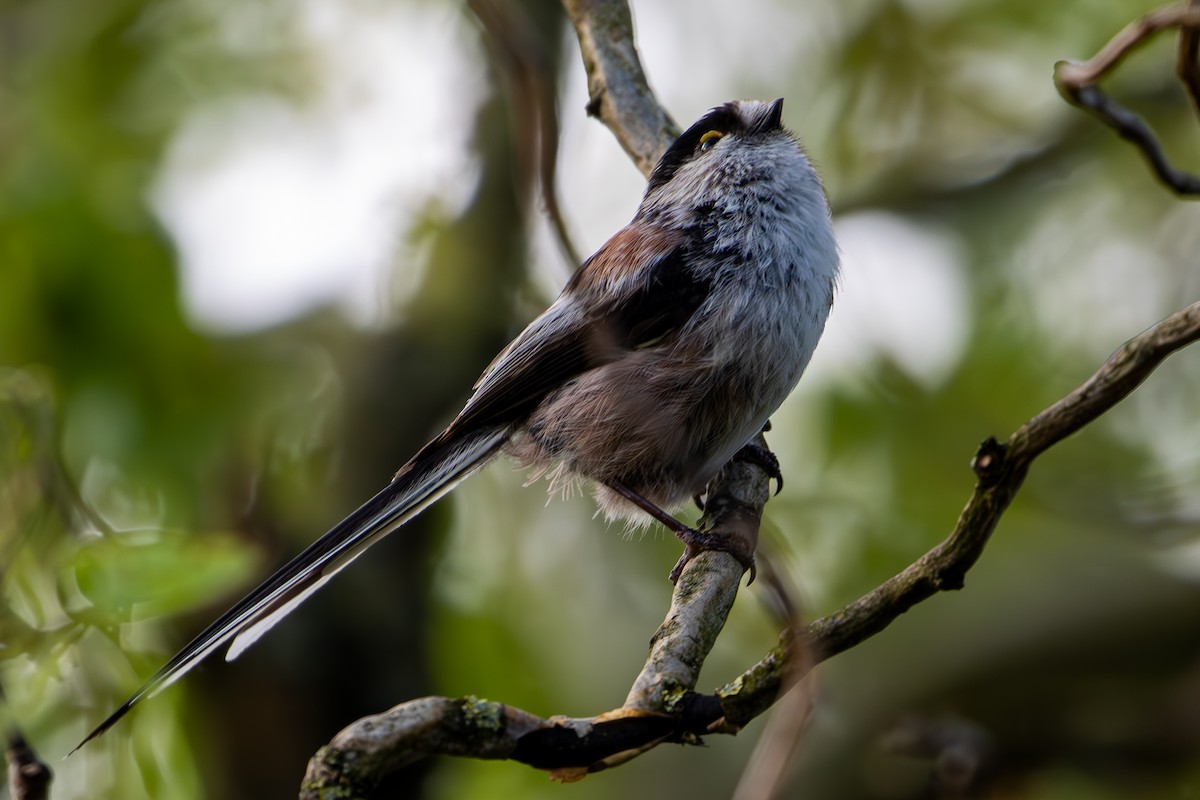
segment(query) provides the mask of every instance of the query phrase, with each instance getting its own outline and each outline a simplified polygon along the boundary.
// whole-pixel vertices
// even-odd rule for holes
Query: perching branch
[[[773,704],[785,684],[794,647],[788,638],[747,671],[710,695],[693,692],[695,673],[717,631],[711,625],[726,613],[733,594],[723,595],[721,587],[736,583],[742,568],[726,553],[704,553],[687,567],[676,588],[671,614],[656,635],[651,657],[623,709],[584,719],[541,718],[507,705],[473,699],[423,698],[359,721],[344,730],[311,760],[301,798],[316,798],[320,789],[334,785],[355,791],[344,797],[364,797],[382,775],[432,754],[509,759],[550,771],[558,779],[571,780],[621,763],[665,741],[688,742],[705,733],[734,733]],[[1038,455],[1101,416],[1132,392],[1168,355],[1200,339],[1200,301],[1176,313],[1126,343],[1084,384],[1018,428],[1003,444],[990,438],[980,446],[972,463],[978,482],[949,537],[893,578],[842,609],[806,626],[807,661],[815,664],[871,638],[912,607],[940,591],[960,589]],[[738,474],[722,476],[738,487],[755,467],[734,464]],[[729,507],[757,529],[755,511],[736,502]],[[705,630],[702,644],[691,641],[698,625]],[[697,592],[722,596],[714,601],[697,598]],[[695,601],[702,607],[695,614],[684,611]],[[659,654],[668,666],[656,674]]]
[[[512,760],[550,771],[557,780],[573,780],[621,763],[665,741],[694,742],[723,716],[719,698],[694,692],[701,666],[720,632],[734,600],[745,567],[728,553],[707,551],[687,563],[676,585],[670,611],[652,640],[650,655],[622,708],[590,718],[542,718],[501,703],[471,698],[428,697],[407,702],[379,715],[363,718],[342,731],[310,760],[299,797],[314,800],[334,786],[346,797],[366,797],[383,775],[434,754]],[[699,529],[755,540],[769,491],[766,477],[761,466],[736,460],[725,467],[710,486]]]
[[[1055,65],[1055,84],[1065,99],[1090,113],[1140,150],[1162,182],[1179,194],[1184,196],[1200,194],[1200,177],[1178,169],[1170,163],[1153,131],[1143,119],[1114,100],[1099,87],[1099,80],[1119,66],[1131,51],[1162,30],[1179,27],[1176,72],[1200,114],[1200,64],[1197,60],[1198,40],[1200,36],[1200,0],[1190,0],[1185,3],[1160,9],[1140,17],[1111,39],[1099,53],[1087,62],[1060,61]]]

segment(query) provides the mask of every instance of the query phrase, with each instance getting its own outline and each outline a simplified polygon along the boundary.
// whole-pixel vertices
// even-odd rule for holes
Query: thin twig
[[[786,576],[777,572],[769,559],[764,559],[763,581],[777,596],[772,603],[784,620],[785,628],[781,636],[787,643],[791,657],[786,664],[778,702],[744,769],[733,795],[733,800],[767,800],[776,796],[787,777],[796,750],[806,729],[812,706],[815,678],[810,672],[813,665],[811,650],[805,638],[801,607]]]
[[[486,30],[497,62],[510,79],[519,123],[527,127],[517,137],[528,146],[520,151],[526,162],[536,157],[536,175],[543,207],[567,267],[564,278],[569,277],[580,264],[581,259],[569,233],[562,212],[557,189],[557,161],[559,141],[559,121],[554,81],[546,79],[552,72],[547,66],[544,50],[530,30],[520,6],[501,5],[491,0],[469,0],[468,6]],[[535,171],[524,163],[519,173],[524,176]],[[536,149],[535,157],[527,152],[531,147]]]
[[[1054,80],[1062,96],[1071,103],[1090,113],[1140,150],[1162,182],[1182,196],[1200,195],[1200,177],[1178,169],[1171,164],[1153,131],[1143,119],[1108,96],[1098,85],[1100,79],[1117,68],[1134,49],[1159,32],[1178,27],[1180,31],[1176,69],[1196,108],[1200,112],[1200,67],[1196,62],[1198,28],[1200,24],[1200,5],[1194,0],[1156,10],[1137,19],[1116,35],[1091,59],[1085,62],[1059,61],[1055,67]]]
[[[1170,316],[1123,345],[1084,384],[1020,427],[1004,444],[990,438],[981,445],[972,463],[979,480],[949,537],[897,575],[841,610],[808,624],[806,634],[816,663],[849,649],[881,631],[907,610],[938,592],[962,588],[966,572],[976,563],[998,522],[1019,489],[1033,460],[1047,449],[1098,418],[1127,396],[1170,354],[1200,339],[1200,301]],[[741,726],[772,704],[783,682],[783,666],[789,661],[790,648],[785,640],[753,667],[718,692],[729,721]]]

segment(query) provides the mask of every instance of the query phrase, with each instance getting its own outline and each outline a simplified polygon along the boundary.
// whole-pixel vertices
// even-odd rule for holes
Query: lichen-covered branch
[[[626,698],[624,708],[674,713],[684,695],[694,689],[701,667],[722,629],[735,599],[744,566],[727,552],[702,552],[685,567],[677,582],[667,616],[652,638],[649,657]],[[763,509],[769,496],[768,479],[760,466],[735,459],[723,469],[711,486],[698,528],[740,538],[752,544],[756,542]],[[765,447],[765,440],[760,436],[755,442]]]
[[[698,669],[732,600],[742,566],[725,553],[705,553],[689,564],[676,587],[671,613],[655,638],[647,667],[637,680],[624,709],[585,719],[541,718],[504,705],[472,699],[424,698],[360,721],[343,731],[311,761],[302,798],[320,798],[319,789],[337,786],[358,788],[342,797],[363,797],[382,775],[432,753],[487,758],[507,758],[548,770],[561,779],[571,779],[621,763],[664,741],[690,741],[705,733],[732,733],[770,707],[794,675],[792,637],[787,637],[758,663],[710,696],[691,690]],[[1126,343],[1081,386],[1024,424],[1003,443],[990,438],[979,447],[972,464],[979,481],[949,537],[900,573],[837,612],[810,623],[800,640],[807,646],[806,667],[851,648],[887,627],[904,612],[940,591],[962,588],[966,573],[975,564],[1037,455],[1107,412],[1135,389],[1168,355],[1200,339],[1200,301],[1171,316]],[[738,465],[723,474],[735,499],[725,508],[735,515],[746,514],[756,531],[763,493],[756,466]]]
[[[550,771],[559,780],[571,780],[621,763],[665,741],[694,742],[724,715],[717,698],[694,692],[699,671],[732,606],[745,567],[727,552],[702,552],[685,566],[675,587],[671,609],[653,639],[649,656],[623,707],[591,718],[542,718],[505,704],[472,698],[427,697],[401,704],[386,712],[358,720],[338,734],[310,760],[300,795],[301,799],[366,797],[384,775],[430,755],[450,755],[488,759],[509,759]],[[762,511],[768,495],[767,479],[760,466],[735,460],[712,482],[699,528],[756,540]]]

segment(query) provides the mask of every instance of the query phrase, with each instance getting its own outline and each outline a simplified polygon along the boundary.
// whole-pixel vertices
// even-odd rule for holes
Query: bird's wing
[[[698,278],[690,267],[683,237],[662,227],[636,222],[619,231],[577,271],[558,300],[504,349],[484,372],[464,410],[452,425],[467,428],[515,417],[524,418],[552,391],[575,377],[637,349],[656,344],[683,327],[710,294],[712,285]]]
[[[76,750],[112,726],[139,702],[170,685],[220,647],[230,642],[226,660],[235,658],[367,548],[424,509],[493,457],[514,430],[551,391],[579,375],[636,348],[659,340],[687,320],[703,300],[708,288],[689,278],[677,240],[661,232],[637,230],[636,223],[617,234],[580,269],[560,299],[533,323],[485,370],[465,408],[448,428],[414,456],[384,489],[300,553],[201,632],[80,743]],[[640,257],[637,270],[627,266]]]

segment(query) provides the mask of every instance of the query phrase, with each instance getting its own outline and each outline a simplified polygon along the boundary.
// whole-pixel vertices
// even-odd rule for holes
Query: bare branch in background
[[[537,182],[540,186],[542,202],[564,260],[568,265],[566,278],[581,264],[581,258],[569,234],[559,201],[557,186],[557,161],[560,130],[553,70],[548,67],[542,48],[530,31],[519,6],[502,5],[490,0],[469,0],[468,6],[487,31],[495,59],[504,69],[511,82],[519,129],[517,139],[527,144],[520,151],[525,162],[519,171],[522,177],[536,172],[531,162],[536,161]]]
[[[966,720],[951,716],[931,718],[911,716],[902,720],[887,733],[881,743],[884,750],[890,753],[922,759],[933,765],[933,781],[937,788],[937,797],[946,800],[975,797],[972,784],[994,756],[994,743],[988,731]]]
[[[1200,177],[1178,169],[1170,163],[1153,131],[1143,119],[1114,100],[1099,87],[1099,81],[1121,64],[1131,51],[1159,32],[1176,27],[1180,29],[1176,70],[1196,108],[1200,113],[1200,67],[1197,63],[1197,37],[1200,26],[1200,3],[1191,0],[1183,4],[1163,8],[1140,17],[1120,32],[1093,58],[1085,62],[1062,61],[1056,64],[1054,80],[1064,99],[1092,114],[1138,148],[1143,154],[1160,180],[1177,193],[1186,196],[1200,194]]]

